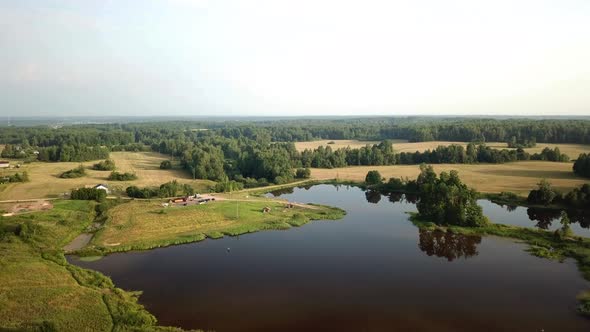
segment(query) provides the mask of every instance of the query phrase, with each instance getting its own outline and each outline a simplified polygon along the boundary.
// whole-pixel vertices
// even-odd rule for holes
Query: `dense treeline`
[[[252,123],[235,126],[228,126],[219,131],[226,137],[235,137],[244,136],[250,138],[266,134],[272,141],[305,141],[317,139],[352,139],[367,140],[406,139],[414,142],[439,140],[463,142],[475,141],[479,142],[492,141],[508,142],[514,137],[517,141],[531,141],[549,143],[590,143],[590,121],[584,120],[552,120],[508,119],[504,120],[461,118],[423,118],[411,117],[407,118],[377,118],[326,120],[317,119],[309,120],[277,121],[258,122],[254,127]]]
[[[0,143],[42,147],[68,145],[81,145],[118,147],[127,151],[137,150],[165,139],[175,139],[183,137],[197,136],[211,132],[227,138],[245,137],[253,140],[266,139],[277,142],[305,141],[319,139],[351,139],[368,140],[407,139],[411,141],[423,141],[442,140],[462,142],[477,141],[494,141],[523,143],[528,142],[557,143],[590,143],[590,120],[582,120],[548,119],[544,120],[528,119],[505,119],[501,120],[489,119],[459,118],[392,117],[384,118],[311,119],[264,121],[199,121],[116,124],[76,125],[55,128],[39,126],[33,127],[5,127],[0,133]]]
[[[38,155],[38,160],[41,161],[64,162],[77,162],[108,158],[109,154],[109,150],[107,148],[98,146],[89,146],[82,144],[78,145],[66,145],[45,147],[37,149]]]
[[[466,148],[460,145],[439,146],[433,150],[396,153],[390,141],[386,140],[379,144],[357,148],[344,148],[333,151],[330,146],[326,147],[321,146],[314,150],[306,149],[301,154],[301,165],[305,167],[326,168],[332,168],[363,165],[368,166],[405,164],[409,165],[425,163],[435,164],[446,163],[502,163],[525,160],[568,161],[570,157],[561,153],[558,147],[553,149],[545,148],[542,152],[531,155],[521,148],[515,149],[494,149],[484,144],[469,143]]]
[[[109,149],[101,146],[91,146],[84,144],[64,145],[60,145],[44,147],[35,147],[27,144],[19,145],[13,145],[9,144],[4,147],[1,156],[4,158],[22,158],[30,161],[33,160],[57,162],[70,162],[96,160],[96,159],[107,158],[109,154]]]
[[[590,154],[588,154],[582,153],[584,154],[580,154],[576,161],[574,162],[573,169],[574,173],[580,176],[590,178]]]
[[[194,195],[194,188],[187,184],[180,184],[175,180],[163,184],[158,187],[150,187],[140,188],[136,186],[131,186],[126,188],[126,193],[129,197],[138,198],[145,198],[143,199],[158,197],[171,197],[175,196],[179,194],[186,195]]]

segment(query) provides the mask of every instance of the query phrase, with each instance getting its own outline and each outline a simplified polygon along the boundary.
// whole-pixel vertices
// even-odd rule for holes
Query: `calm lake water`
[[[268,231],[147,251],[113,254],[94,262],[84,262],[69,256],[69,262],[110,275],[117,286],[129,290],[142,290],[141,302],[158,318],[160,324],[219,331],[539,331],[590,331],[590,321],[576,314],[576,295],[590,286],[580,275],[572,260],[561,263],[531,256],[523,250],[525,246],[503,238],[452,236],[441,233],[421,232],[408,221],[406,212],[415,210],[415,206],[401,197],[387,197],[353,188],[319,185],[307,189],[297,188],[280,196],[294,202],[311,202],[341,207],[349,213],[344,219],[337,221],[317,221],[285,231]],[[511,211],[483,200],[484,211],[495,221],[535,226],[524,209]]]

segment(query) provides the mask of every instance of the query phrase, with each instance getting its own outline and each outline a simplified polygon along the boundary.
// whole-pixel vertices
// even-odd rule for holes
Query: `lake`
[[[590,331],[590,320],[575,314],[576,295],[590,286],[581,276],[572,260],[561,263],[535,257],[524,251],[525,245],[497,237],[470,237],[433,232],[421,232],[409,222],[406,212],[415,211],[412,197],[387,197],[352,187],[319,185],[308,188],[295,188],[282,193],[280,197],[296,202],[310,202],[341,207],[349,213],[340,221],[314,221],[304,226],[283,231],[268,231],[146,251],[113,254],[95,262],[84,262],[75,257],[67,257],[70,262],[83,267],[97,270],[111,277],[117,286],[127,290],[143,290],[140,302],[159,319],[159,324],[219,331],[408,331]],[[486,214],[495,222],[536,225],[521,208],[511,211],[486,201],[480,201]],[[580,226],[579,232],[588,232]]]

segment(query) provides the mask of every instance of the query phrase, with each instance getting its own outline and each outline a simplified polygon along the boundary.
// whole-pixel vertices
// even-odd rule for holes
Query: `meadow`
[[[290,208],[285,207],[287,202],[278,200],[257,198],[256,199],[220,200],[200,205],[162,207],[161,201],[142,201],[136,200],[124,203],[113,208],[109,212],[109,217],[104,227],[98,231],[85,252],[99,254],[117,251],[137,250],[198,241],[208,238],[218,238],[228,235],[232,236],[264,230],[280,230],[303,225],[311,220],[338,219],[344,215],[344,211],[336,208],[316,205],[296,205]],[[271,208],[269,212],[262,212],[265,207]]]
[[[503,191],[513,192],[522,196],[528,195],[529,191],[537,187],[537,183],[542,179],[546,179],[557,189],[561,191],[568,191],[587,182],[588,181],[573,174],[571,163],[567,163],[536,161],[523,161],[503,164],[436,164],[432,165],[436,172],[457,170],[464,183],[482,193],[499,193]],[[371,170],[378,170],[383,177],[388,178],[393,177],[415,179],[420,171],[418,165],[395,165],[391,166],[359,166],[329,169],[311,169],[312,178],[323,180],[335,179],[343,181],[351,181],[360,182],[364,181],[367,172]]]
[[[112,329],[112,320],[108,309],[103,300],[102,292],[96,288],[82,286],[76,278],[75,273],[71,271],[58,249],[91,223],[94,215],[94,202],[62,201],[56,203],[53,210],[0,219],[5,232],[10,229],[28,222],[35,230],[23,240],[22,236],[5,235],[4,240],[0,241],[0,265],[2,269],[0,276],[0,326],[8,327],[30,326],[47,322],[62,331],[79,331],[83,329],[89,329],[106,331]]]
[[[153,152],[111,152],[111,157],[115,162],[117,171],[135,173],[139,179],[131,181],[111,181],[107,179],[110,173],[109,171],[97,171],[89,168],[99,161],[93,161],[81,163],[73,162],[58,162],[54,163],[42,162],[36,162],[22,165],[21,169],[15,169],[0,171],[4,174],[27,171],[31,181],[26,183],[14,183],[0,186],[0,200],[15,200],[60,197],[76,188],[103,183],[107,183],[113,193],[123,192],[127,186],[133,185],[141,187],[150,186],[158,186],[163,183],[175,180],[181,183],[187,183],[194,187],[197,192],[207,191],[214,183],[207,180],[193,180],[186,171],[182,170],[176,163],[172,169],[163,170],[159,168],[161,162],[171,157]],[[81,164],[86,167],[86,176],[67,179],[59,178],[60,174]]]
[[[310,141],[296,142],[294,143],[297,150],[301,152],[307,149],[315,149],[321,146],[327,147],[330,146],[334,150],[336,149],[349,147],[352,148],[358,148],[363,147],[367,145],[371,145],[380,143],[380,141],[370,141],[348,140],[318,140],[316,141]],[[405,140],[398,140],[401,142],[408,142]],[[394,143],[399,142],[397,141],[393,141]],[[334,144],[327,144],[332,142]]]
[[[56,200],[52,210],[24,214],[0,219],[0,330],[19,331],[180,331],[180,329],[155,326],[157,319],[136,302],[140,293],[124,291],[115,287],[110,279],[97,272],[80,268],[70,264],[65,259],[62,248],[90,225],[94,221],[96,202],[90,201]]]

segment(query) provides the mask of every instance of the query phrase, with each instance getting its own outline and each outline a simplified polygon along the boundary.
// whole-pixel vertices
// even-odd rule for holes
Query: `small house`
[[[10,167],[10,163],[9,161],[1,160],[0,163],[0,168],[8,168]]]
[[[109,189],[107,185],[105,184],[99,184],[97,185],[92,188],[97,189],[98,189],[106,191],[107,195],[109,193]]]

